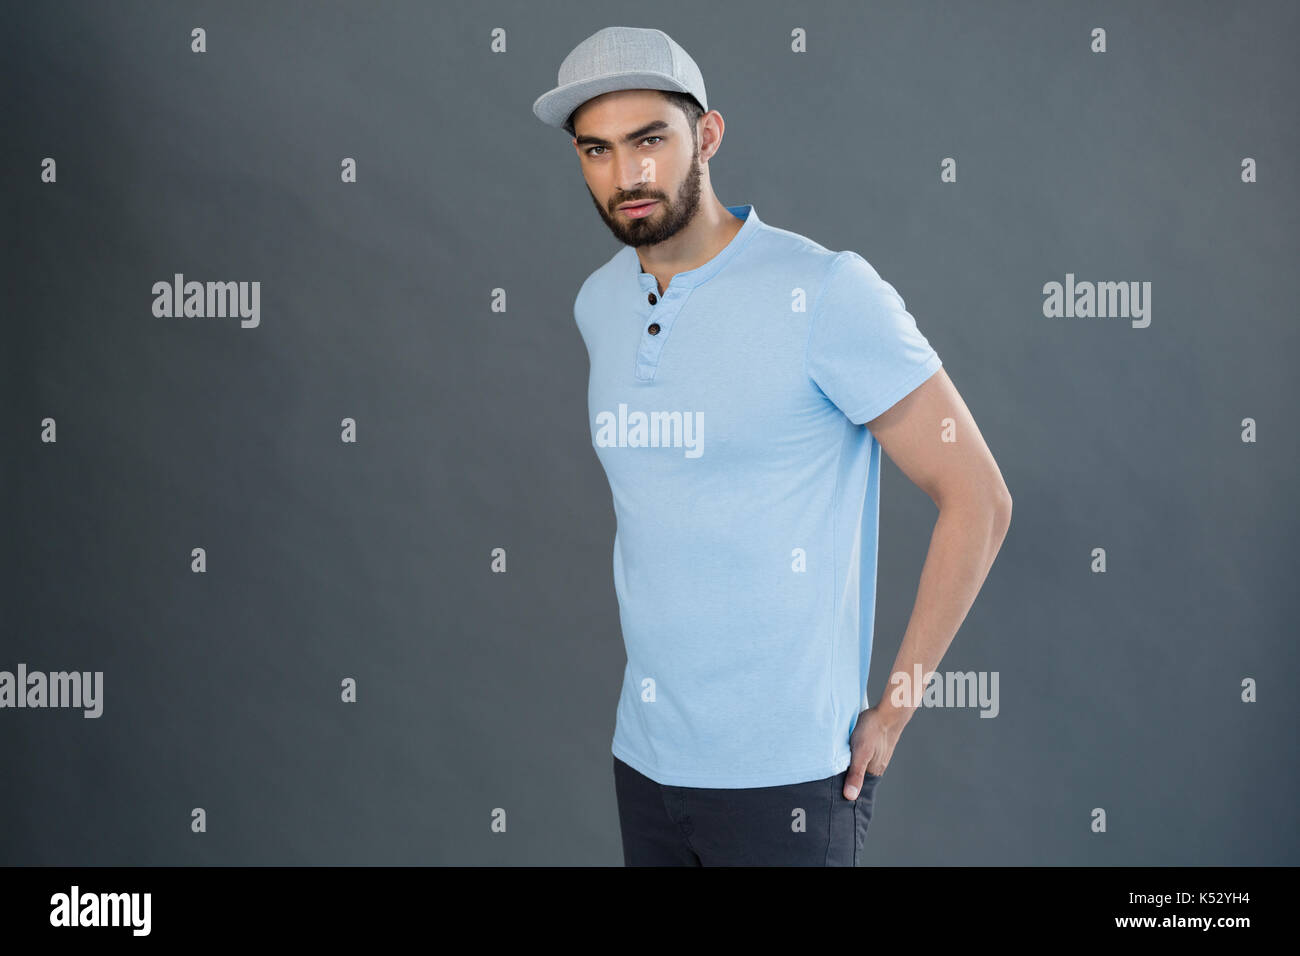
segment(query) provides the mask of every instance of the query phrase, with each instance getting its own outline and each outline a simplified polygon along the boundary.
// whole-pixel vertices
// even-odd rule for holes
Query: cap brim
[[[571,113],[588,100],[605,93],[628,89],[654,89],[692,94],[679,82],[664,73],[639,71],[627,71],[579,81],[557,87],[539,97],[533,104],[533,113],[547,125],[562,129],[565,121]]]

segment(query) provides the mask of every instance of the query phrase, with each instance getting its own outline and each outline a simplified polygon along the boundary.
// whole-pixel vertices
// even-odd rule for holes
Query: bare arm
[[[918,666],[922,676],[936,670],[982,585],[1008,530],[1012,507],[1010,492],[966,405],[942,367],[933,376],[894,406],[866,424],[887,454],[906,476],[932,498],[939,509],[912,612],[890,675],[907,674],[908,687]],[[845,797],[855,800],[865,772],[883,774],[903,728],[918,705],[923,687],[917,687],[902,705],[894,702],[888,689],[880,702],[860,714],[851,739],[852,759],[845,785]]]

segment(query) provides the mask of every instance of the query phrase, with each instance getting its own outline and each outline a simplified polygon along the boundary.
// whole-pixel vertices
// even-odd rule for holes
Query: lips
[[[619,206],[618,209],[627,215],[632,218],[639,218],[648,214],[658,204],[658,200],[649,200],[645,201],[637,201]]]

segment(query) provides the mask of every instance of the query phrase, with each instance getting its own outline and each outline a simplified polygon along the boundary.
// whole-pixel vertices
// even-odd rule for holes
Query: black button
[[[652,291],[648,296],[648,300],[651,305],[657,304],[657,297]]]
[[[660,330],[660,327],[658,323],[651,323],[648,327],[647,331],[653,335],[657,335]]]

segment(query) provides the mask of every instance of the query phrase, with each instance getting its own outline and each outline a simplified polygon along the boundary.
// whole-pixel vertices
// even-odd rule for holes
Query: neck
[[[655,245],[639,248],[637,252],[642,271],[660,277],[661,289],[666,287],[672,275],[699,267],[714,258],[735,236],[745,222],[731,213],[714,195],[709,203],[704,203],[690,224],[669,239]]]

